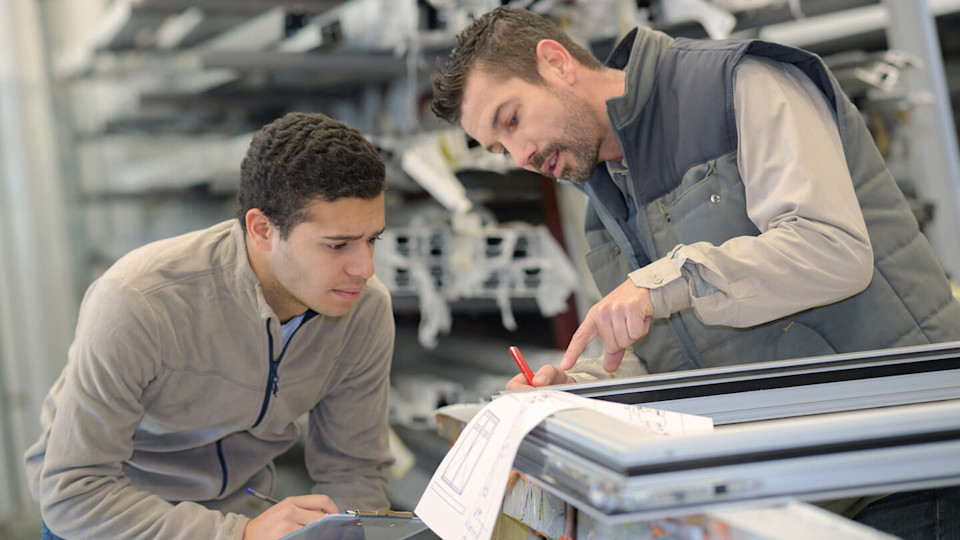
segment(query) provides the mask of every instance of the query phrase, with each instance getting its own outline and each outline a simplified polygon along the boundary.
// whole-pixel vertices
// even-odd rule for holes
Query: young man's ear
[[[245,216],[246,231],[248,236],[257,248],[265,251],[269,251],[271,247],[271,238],[277,231],[269,218],[258,208],[253,208],[248,210]]]
[[[576,80],[575,60],[566,48],[556,41],[547,39],[539,41],[536,50],[538,61],[538,67],[542,76],[548,80],[560,79],[572,85]]]

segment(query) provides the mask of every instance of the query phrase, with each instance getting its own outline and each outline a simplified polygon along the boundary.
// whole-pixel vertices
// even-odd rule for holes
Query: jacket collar
[[[241,305],[248,306],[257,312],[262,320],[270,318],[277,318],[264,296],[262,286],[251,265],[247,253],[245,235],[243,230],[238,221],[234,220],[231,230],[235,252],[236,263],[234,267],[234,292]]]

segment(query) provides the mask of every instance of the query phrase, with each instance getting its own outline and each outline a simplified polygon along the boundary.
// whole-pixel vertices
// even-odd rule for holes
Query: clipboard
[[[356,512],[345,514],[331,514],[284,537],[280,540],[431,540],[440,539],[419,518],[412,515],[378,515],[374,512]]]

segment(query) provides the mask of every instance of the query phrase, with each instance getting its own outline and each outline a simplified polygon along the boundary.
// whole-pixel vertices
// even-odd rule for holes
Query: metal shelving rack
[[[406,0],[86,0],[104,8],[90,29],[85,21],[60,22],[47,40],[68,45],[53,51],[50,60],[60,135],[67,177],[86,215],[82,227],[73,227],[73,237],[50,245],[87,244],[80,264],[90,268],[77,280],[81,289],[119,254],[143,242],[226,219],[232,212],[232,186],[249,133],[291,108],[329,112],[371,135],[394,134],[383,146],[390,152],[405,135],[439,126],[422,105],[437,55],[445,55],[456,29],[423,29],[423,19],[438,15],[429,3]],[[771,39],[811,49],[824,55],[881,42],[889,33],[891,45],[909,52],[934,68],[940,62],[932,40],[931,20],[957,19],[959,0],[804,0],[799,4],[806,18],[797,20],[786,5],[735,13],[734,36]],[[935,95],[935,103],[914,109],[916,118],[927,117],[915,137],[922,152],[912,157],[926,166],[923,176],[936,184],[918,186],[919,197],[937,201],[930,233],[940,256],[955,277],[960,274],[960,247],[955,243],[959,202],[955,137],[950,142],[949,99],[941,87],[960,88],[954,63],[944,71],[914,71],[920,80],[909,85],[907,94]],[[692,22],[656,20],[656,1],[610,0],[603,2],[534,2],[572,13],[600,5],[618,7],[603,15],[614,17],[645,3],[655,19],[650,23],[674,35],[705,36],[703,28]],[[48,20],[78,12],[74,0],[46,0],[38,5]],[[30,383],[44,390],[57,366],[53,366]],[[463,1],[448,4],[477,12],[483,0]],[[83,28],[89,34],[81,47],[66,37]],[[162,173],[149,173],[158,159],[167,161]],[[448,22],[461,20],[448,11],[440,18]],[[93,241],[79,240],[86,228]],[[42,336],[31,335],[30,342],[43,343]]]

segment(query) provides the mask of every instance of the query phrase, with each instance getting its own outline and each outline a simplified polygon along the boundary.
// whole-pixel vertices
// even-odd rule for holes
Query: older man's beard
[[[564,108],[570,115],[565,119],[562,133],[571,138],[552,143],[548,146],[547,151],[543,153],[544,159],[549,159],[559,150],[566,151],[567,155],[566,163],[563,170],[559,172],[558,178],[563,178],[579,185],[585,185],[592,176],[593,172],[599,161],[600,129],[589,113],[589,106],[585,100],[571,93],[556,91],[556,95]],[[538,165],[543,165],[541,160]]]
[[[542,152],[536,158],[533,162],[537,170],[541,170],[544,162],[553,157],[559,150],[565,154],[557,159],[566,162],[563,168],[556,177],[566,179],[578,185],[584,185],[591,178],[598,160],[598,149],[589,145],[583,140],[578,138],[565,141],[552,143]]]
[[[598,161],[598,149],[596,146],[592,147],[583,140],[575,140],[570,143],[567,148],[569,152],[574,158],[572,166],[566,166],[559,177],[567,179],[578,185],[584,185],[589,181],[592,176]]]

